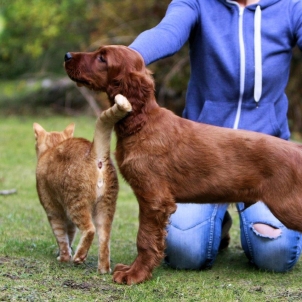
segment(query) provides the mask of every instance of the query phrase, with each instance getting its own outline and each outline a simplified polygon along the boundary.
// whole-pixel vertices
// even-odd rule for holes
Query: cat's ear
[[[73,123],[69,125],[65,128],[64,133],[68,138],[73,137],[75,126],[75,124]]]
[[[41,135],[41,134],[46,132],[43,127],[39,124],[38,123],[34,123],[33,125],[33,129],[35,134],[35,138],[37,139],[37,137]]]

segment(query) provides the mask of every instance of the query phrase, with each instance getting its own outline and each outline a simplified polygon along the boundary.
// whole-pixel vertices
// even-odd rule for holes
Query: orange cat
[[[36,151],[38,160],[36,172],[37,189],[40,201],[46,213],[59,247],[59,253],[58,260],[63,262],[71,260],[71,247],[77,227],[81,232],[80,242],[72,259],[74,263],[82,263],[86,258],[96,230],[99,240],[98,273],[110,273],[110,252],[109,247],[111,227],[115,210],[118,190],[118,182],[116,172],[110,157],[110,142],[113,125],[131,111],[131,105],[125,97],[117,94],[114,106],[103,112],[97,120],[93,142],[80,138],[73,138],[74,124],[69,125],[63,132],[47,132],[37,123],[33,124],[36,140]]]

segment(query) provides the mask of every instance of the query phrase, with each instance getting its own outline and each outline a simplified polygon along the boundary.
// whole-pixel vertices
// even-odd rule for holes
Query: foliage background
[[[122,1],[118,0],[85,1],[81,0],[11,0],[2,2],[1,13],[4,23],[0,38],[1,46],[0,52],[1,60],[1,78],[14,78],[20,76],[20,74],[54,72],[55,73],[64,74],[62,63],[65,52],[70,51],[83,51],[97,47],[102,44],[129,44],[141,30],[154,25],[161,18],[168,1],[146,1],[146,2],[127,0]]]
[[[10,112],[26,112],[43,104],[58,111],[71,114],[76,112],[70,109],[80,110],[83,114],[83,107],[86,103],[88,92],[79,93],[74,86],[70,87],[73,83],[59,81],[62,77],[66,77],[63,66],[63,56],[68,51],[80,51],[93,50],[104,44],[120,44],[129,45],[139,33],[158,24],[164,15],[170,0],[157,1],[153,0],[140,1],[126,0],[20,0],[0,0],[0,105],[4,103],[6,109],[11,108]],[[180,115],[183,109],[186,89],[189,73],[188,48],[186,44],[181,51],[175,55],[152,64],[150,67],[155,74],[157,98],[159,103]],[[290,99],[289,117],[291,129],[295,132],[302,132],[302,107],[301,103],[302,87],[301,73],[302,67],[301,55],[299,49],[294,49],[293,66],[287,92]],[[106,107],[105,96],[94,95],[95,100],[102,108]],[[17,99],[21,102],[13,106]]]
[[[161,20],[170,1],[166,0],[160,1],[150,0],[144,1],[122,0],[93,0],[89,1],[79,0],[0,0],[0,81],[21,79],[26,82],[45,78],[53,80],[66,76],[63,66],[64,54],[68,51],[82,51],[93,50],[104,44],[120,44],[129,45],[140,32],[156,25]],[[172,57],[151,65],[156,79],[159,104],[166,106],[181,115],[189,71],[187,52],[189,52],[186,46],[179,53]],[[60,99],[68,97],[60,92],[52,91],[51,96]],[[41,97],[48,105],[56,100],[51,101],[43,94],[36,103],[41,103]],[[6,95],[1,95],[9,104],[12,100]],[[104,97],[95,96],[96,100],[102,102]],[[59,108],[64,106],[64,101],[60,100]],[[59,88],[63,87],[55,81],[55,85]],[[72,98],[77,98],[75,92]]]
[[[63,66],[63,56],[68,51],[80,51],[93,50],[104,44],[120,44],[129,45],[139,33],[156,25],[164,15],[170,0],[157,1],[153,0],[139,1],[125,0],[8,0],[0,0],[0,102],[8,112],[29,112],[19,108],[38,107],[42,104],[68,114],[75,114],[74,109],[83,111],[83,107],[87,105],[87,98],[91,98],[91,93],[83,90],[79,93],[71,83],[59,81],[62,77],[66,77]],[[157,99],[159,103],[180,115],[184,106],[186,87],[190,71],[188,56],[188,48],[186,44],[181,51],[172,57],[153,63],[150,67],[155,74]],[[289,116],[291,130],[302,133],[302,106],[301,102],[302,88],[301,72],[302,68],[302,59],[300,50],[294,48],[291,74],[287,92],[290,99]],[[101,108],[106,107],[105,96],[92,95]],[[21,101],[13,106],[12,102],[21,97]]]

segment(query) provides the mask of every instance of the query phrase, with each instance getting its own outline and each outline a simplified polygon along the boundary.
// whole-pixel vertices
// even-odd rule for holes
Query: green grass
[[[240,247],[238,219],[234,207],[231,208],[234,224],[231,230],[232,241],[229,249],[219,254],[214,266],[211,270],[201,271],[179,271],[168,268],[164,264],[155,269],[152,280],[139,285],[125,286],[114,284],[111,275],[100,275],[96,274],[97,258],[97,244],[95,240],[85,265],[61,264],[56,261],[57,248],[54,237],[48,224],[44,211],[39,203],[35,187],[35,170],[36,160],[32,124],[37,121],[48,130],[63,130],[71,121],[76,123],[75,135],[92,139],[95,119],[87,117],[2,117],[0,121],[0,190],[17,188],[17,194],[0,197],[0,301],[159,301],[252,301],[302,301],[302,291],[301,284],[302,270],[301,261],[290,273],[280,274],[262,272],[250,267]],[[138,206],[129,186],[120,178],[120,190],[111,241],[111,250],[112,268],[119,262],[130,264],[136,256],[136,235],[138,227]]]

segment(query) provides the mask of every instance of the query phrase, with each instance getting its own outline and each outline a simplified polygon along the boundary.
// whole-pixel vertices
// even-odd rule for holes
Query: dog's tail
[[[100,169],[102,165],[102,162],[109,158],[110,154],[111,134],[115,123],[125,117],[133,109],[127,98],[119,94],[115,96],[115,104],[111,107],[105,111],[103,111],[97,120],[95,130],[93,142],[93,146],[95,153],[97,157],[97,164]]]

